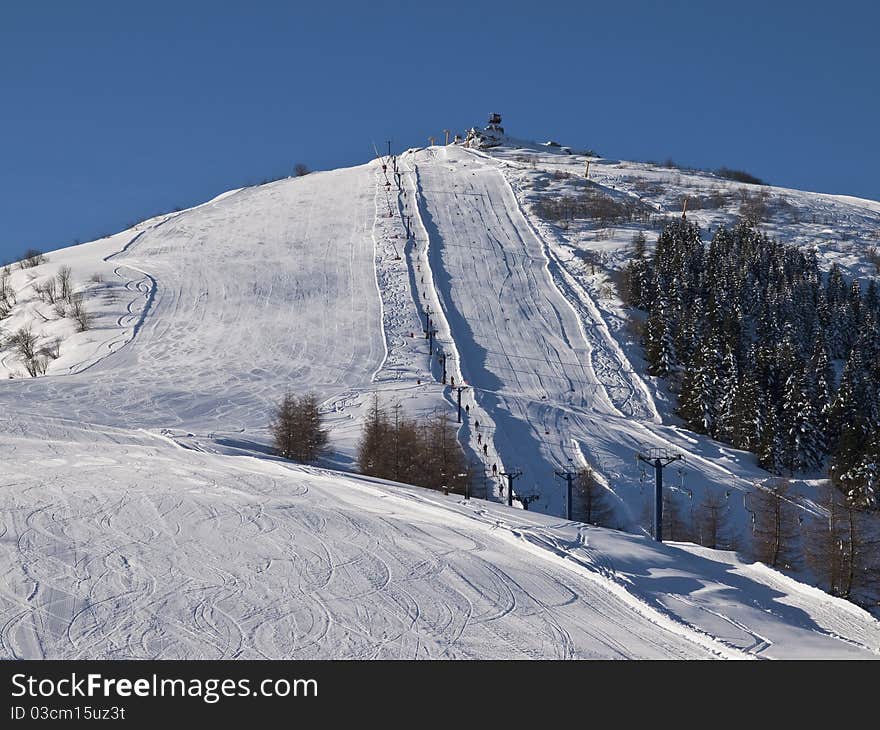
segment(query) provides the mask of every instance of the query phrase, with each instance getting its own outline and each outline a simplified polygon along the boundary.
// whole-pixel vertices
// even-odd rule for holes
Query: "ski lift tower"
[[[659,542],[663,542],[662,529],[662,524],[663,501],[662,497],[663,483],[663,469],[674,461],[683,460],[682,454],[672,452],[664,448],[650,448],[636,454],[637,460],[653,466],[655,470],[655,494],[653,538]]]

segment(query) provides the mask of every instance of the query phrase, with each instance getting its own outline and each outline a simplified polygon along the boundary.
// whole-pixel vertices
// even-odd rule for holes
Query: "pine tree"
[[[706,338],[701,344],[694,361],[686,370],[682,382],[681,392],[679,398],[679,413],[695,431],[711,435],[715,433],[718,405],[720,399],[717,378],[719,367],[719,359],[717,346],[713,338]]]
[[[720,228],[707,246],[701,242],[698,228],[689,221],[676,220],[663,228],[650,261],[643,254],[643,246],[636,244],[634,261],[645,261],[641,304],[647,311],[644,342],[650,374],[667,378],[671,392],[679,393],[677,411],[690,428],[757,453],[759,464],[776,474],[814,470],[830,459],[832,481],[864,505],[873,504],[875,458],[867,453],[873,432],[880,430],[880,290],[872,279],[864,289],[857,280],[845,281],[839,266],[833,264],[826,277],[820,273],[817,252],[778,243],[744,222],[729,230]],[[843,360],[843,372],[838,386],[834,360]]]
[[[765,411],[765,418],[758,447],[758,457],[760,466],[773,474],[780,474],[783,468],[783,455],[785,443],[779,416],[775,408],[767,407]]]
[[[744,371],[740,379],[733,387],[729,395],[728,413],[726,420],[731,442],[735,447],[751,451],[757,451],[765,430],[765,405],[762,400],[762,390],[752,366]]]
[[[828,323],[829,345],[834,358],[845,358],[851,347],[851,342],[848,335],[842,328],[846,326],[845,317],[845,311],[847,295],[847,288],[843,279],[842,273],[838,265],[834,263],[829,270],[825,290],[825,298],[828,308],[829,319]]]
[[[810,372],[812,379],[812,407],[816,415],[820,454],[826,454],[829,449],[829,422],[831,406],[835,389],[835,378],[833,369],[830,363],[829,354],[824,330],[819,329],[814,336],[815,344],[810,359]]]
[[[647,320],[645,345],[647,358],[649,363],[649,371],[652,375],[667,376],[673,372],[677,363],[673,339],[673,335],[668,317],[670,306],[662,299],[658,306],[653,309]]]
[[[837,480],[857,464],[864,448],[871,428],[869,418],[870,409],[868,387],[865,381],[865,368],[858,349],[854,347],[842,373],[840,386],[829,410],[829,429],[834,447],[831,470],[832,480]]]
[[[648,302],[647,296],[648,292],[648,263],[646,257],[646,239],[643,232],[639,231],[633,237],[634,252],[624,271],[623,299],[625,303],[635,307],[645,307]]]
[[[847,452],[846,456],[836,456],[835,467],[832,471],[832,481],[845,495],[849,503],[862,510],[875,510],[880,508],[880,430],[875,430],[865,442],[863,448],[853,447],[854,454]],[[846,448],[848,441],[845,435],[842,446]]]
[[[735,406],[741,385],[739,368],[733,346],[728,344],[717,380],[718,384],[716,433],[716,437],[732,443],[734,439],[736,415]]]
[[[812,381],[807,378],[803,370],[798,367],[792,371],[785,384],[785,394],[783,404],[783,416],[785,435],[785,443],[782,464],[791,476],[796,472],[815,468],[821,460],[821,433],[818,416],[813,409],[814,395],[807,386]]]
[[[703,337],[705,322],[702,300],[698,297],[693,300],[688,311],[683,311],[679,319],[680,325],[673,336],[674,350],[677,362],[686,364],[693,361],[696,355]]]
[[[878,293],[878,288],[876,280],[873,278],[869,280],[868,286],[863,299],[863,307],[866,314],[872,314],[876,316],[880,311],[880,293]]]

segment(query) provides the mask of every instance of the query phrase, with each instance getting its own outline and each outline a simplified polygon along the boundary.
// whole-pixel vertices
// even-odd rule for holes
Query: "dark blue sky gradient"
[[[148,215],[201,202],[227,189],[290,172],[298,160],[317,170],[360,163],[371,157],[372,143],[392,138],[396,148],[425,143],[427,135],[483,123],[489,110],[502,112],[508,132],[519,137],[560,142],[627,159],[672,159],[692,167],[741,167],[775,184],[880,199],[878,10],[876,3],[750,2],[491,2],[393,3],[305,2],[30,1],[0,4],[0,259],[14,258],[29,246],[49,249],[112,232]]]

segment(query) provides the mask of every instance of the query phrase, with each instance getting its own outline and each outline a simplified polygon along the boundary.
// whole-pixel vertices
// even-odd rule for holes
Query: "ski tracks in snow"
[[[620,368],[608,363],[618,357],[603,336],[589,337],[588,332],[603,332],[596,323],[588,331],[571,302],[560,291],[552,272],[559,266],[549,258],[547,246],[529,224],[496,164],[454,147],[422,155],[423,172],[417,174],[420,212],[429,242],[429,257],[437,296],[458,352],[463,352],[462,368],[493,423],[493,438],[504,462],[529,470],[534,483],[517,485],[517,493],[544,492],[539,509],[559,513],[561,488],[553,479],[553,470],[569,464],[569,414],[596,413],[619,419],[637,414],[656,415],[639,387],[619,375]]]
[[[338,481],[339,476],[252,459],[226,457],[180,449],[156,440],[153,446],[95,442],[59,446],[57,462],[3,491],[2,590],[0,594],[0,654],[21,658],[353,658],[531,658],[713,656],[690,638],[634,612],[626,596],[609,596],[601,586],[546,561],[532,561],[494,525],[459,515],[431,503]],[[72,464],[79,464],[76,480],[65,478]],[[36,444],[28,458],[40,458]]]

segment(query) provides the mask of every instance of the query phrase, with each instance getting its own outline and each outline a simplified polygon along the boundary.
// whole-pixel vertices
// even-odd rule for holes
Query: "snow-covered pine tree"
[[[736,414],[735,409],[736,400],[741,387],[739,368],[735,352],[729,343],[726,348],[718,378],[718,397],[716,431],[716,437],[732,443],[734,439]]]
[[[694,431],[714,436],[716,429],[720,392],[718,377],[720,358],[717,342],[714,337],[704,337],[691,363],[685,368],[679,400],[679,413]]]
[[[778,243],[744,222],[729,230],[720,227],[708,245],[701,242],[698,228],[689,221],[674,220],[661,231],[653,256],[647,259],[642,304],[648,313],[644,340],[650,373],[670,379],[670,389],[679,393],[677,411],[691,427],[757,453],[760,463],[775,473],[814,469],[831,454],[835,480],[859,464],[870,434],[880,428],[880,290],[873,280],[863,289],[859,282],[847,282],[835,264],[825,277],[820,273],[816,251]],[[840,387],[836,385],[835,359],[844,363]]]
[[[819,449],[821,454],[827,454],[829,447],[829,414],[835,389],[835,376],[830,361],[826,332],[818,324],[814,331],[813,338],[814,344],[809,363],[808,376],[812,379],[813,409],[816,415],[819,440]]]
[[[643,232],[639,231],[633,237],[633,254],[624,271],[623,299],[628,305],[639,308],[644,308],[650,299],[649,294],[649,271],[646,250],[647,243]]]
[[[651,312],[646,323],[645,336],[645,348],[650,374],[660,376],[667,376],[674,372],[677,362],[674,343],[673,324],[670,320],[669,312],[672,307],[662,298]]]
[[[786,382],[783,404],[783,427],[785,434],[785,444],[783,454],[783,465],[790,475],[801,471],[813,469],[821,462],[821,430],[818,417],[813,408],[814,396],[809,387],[815,382],[806,376],[802,368],[798,367],[792,371]]]
[[[844,460],[841,464],[845,464],[844,471],[850,466],[861,448],[868,430],[866,414],[866,396],[864,378],[865,370],[859,350],[855,347],[844,367],[839,387],[829,409],[828,429],[830,438],[830,444],[835,453],[835,461]]]
[[[850,503],[859,509],[874,510],[880,508],[880,430],[875,430],[867,440],[864,446],[857,455],[852,458],[853,463],[843,471],[845,459],[836,460],[836,466],[842,471],[833,478],[834,483],[842,492]]]
[[[775,406],[766,405],[764,420],[761,436],[758,446],[758,459],[761,467],[774,474],[782,474],[783,464],[783,456],[785,445],[784,432]]]

